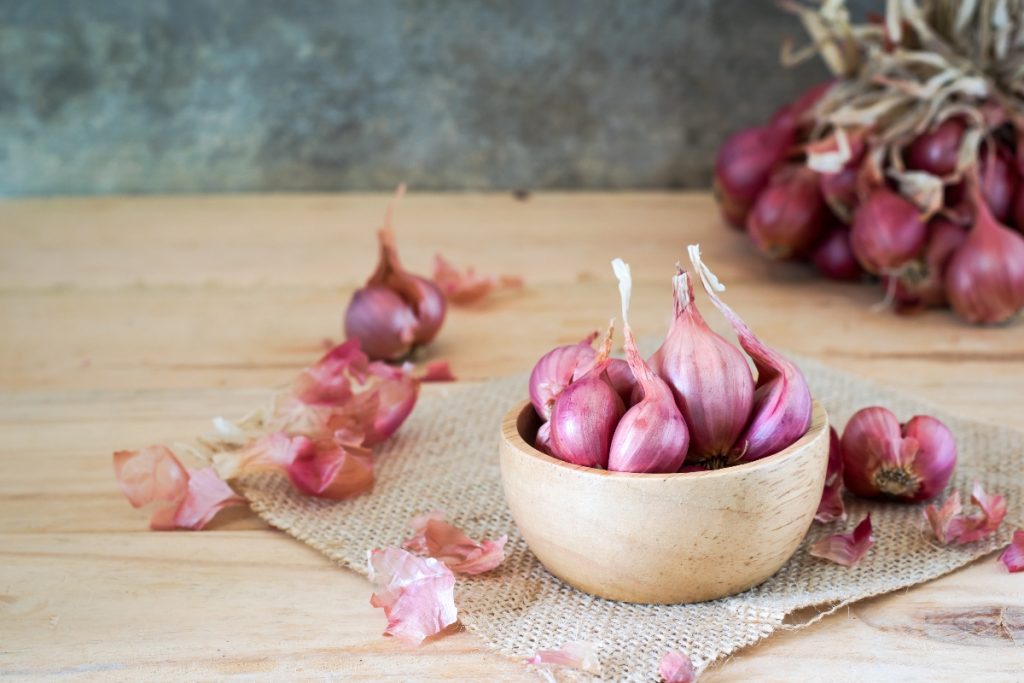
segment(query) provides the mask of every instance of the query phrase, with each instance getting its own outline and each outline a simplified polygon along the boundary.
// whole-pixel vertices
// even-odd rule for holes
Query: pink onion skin
[[[559,346],[542,356],[534,366],[529,379],[529,390],[531,402],[539,416],[544,420],[549,420],[554,403],[558,395],[577,378],[592,366],[597,354],[591,345],[593,336],[577,344]]]
[[[706,460],[728,456],[748,420],[754,401],[754,381],[746,360],[741,351],[708,327],[694,303],[692,282],[684,271],[673,278],[675,318],[662,345],[649,360],[650,366],[670,387],[677,405],[689,428],[690,438],[688,461],[694,465]]]
[[[719,296],[709,277],[710,273],[701,260],[698,247],[691,246],[689,252],[695,269],[699,274],[706,293],[734,329],[740,344],[750,357],[758,372],[750,419],[735,443],[733,455],[743,461],[753,461],[781,451],[794,443],[807,432],[811,425],[813,406],[810,390],[802,373],[796,365],[763,343],[746,324]]]
[[[820,235],[826,215],[825,205],[820,194],[818,173],[802,165],[795,165],[782,168],[773,175],[768,186],[758,197],[747,219],[747,232],[759,249],[771,258],[789,258],[810,248]]]
[[[975,324],[995,324],[1004,323],[1024,309],[1024,237],[997,222],[979,192],[976,184],[969,189],[975,206],[975,220],[963,244],[956,250],[948,265],[945,278],[946,294],[953,309],[962,319]]]
[[[739,131],[725,140],[719,149],[714,170],[714,187],[723,219],[730,225],[738,229],[743,229],[749,212],[758,196],[768,183],[771,173],[785,156],[792,141],[792,135],[781,135],[768,125]]]
[[[632,281],[628,266],[619,259],[612,262],[615,273],[619,279],[623,313],[626,363],[642,392],[642,398],[625,412],[614,432],[609,451],[608,469],[612,471],[654,473],[674,473],[681,467],[687,455],[689,443],[689,430],[668,386],[645,362],[640,354],[628,322],[628,312]]]
[[[905,155],[906,164],[909,169],[924,171],[940,177],[949,175],[955,172],[960,146],[965,130],[965,124],[962,119],[954,117],[945,120],[934,129],[919,136],[907,149]]]
[[[854,212],[850,235],[851,248],[858,261],[865,270],[874,274],[884,274],[901,266],[915,257],[923,248],[927,235],[927,229],[916,206],[908,200],[883,185],[874,189]]]
[[[819,273],[830,279],[844,281],[856,281],[861,279],[866,275],[854,256],[850,246],[849,231],[843,228],[834,228],[814,249],[811,255],[812,261]]]
[[[889,409],[875,406],[862,409],[853,415],[844,430],[841,441],[844,483],[850,491],[859,496],[869,498],[882,497],[903,502],[914,503],[932,499],[946,488],[957,462],[957,450],[954,436],[942,422],[929,416],[915,416],[903,426]]]
[[[419,323],[412,310],[400,296],[389,288],[371,285],[358,290],[354,294],[345,314],[344,326],[346,338],[359,340],[362,349],[371,359],[399,360],[407,355],[413,348]]]
[[[909,313],[928,308],[945,306],[947,302],[945,287],[945,273],[951,257],[966,239],[966,231],[950,221],[942,217],[931,220],[928,227],[928,241],[921,256],[913,267],[905,267],[895,281],[893,293],[896,310],[901,313]],[[882,279],[889,286],[888,277]]]
[[[625,412],[623,402],[608,380],[603,362],[593,370],[564,389],[557,397],[552,409],[550,424],[550,445],[554,456],[572,464],[603,469],[607,469],[611,442],[617,425]]]

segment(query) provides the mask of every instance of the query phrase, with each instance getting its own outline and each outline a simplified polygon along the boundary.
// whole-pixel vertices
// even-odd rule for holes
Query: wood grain
[[[381,636],[383,617],[368,606],[369,584],[243,512],[233,513],[204,533],[152,533],[116,490],[108,460],[113,449],[184,439],[206,428],[211,414],[239,415],[319,353],[324,337],[338,339],[343,304],[373,266],[373,237],[386,197],[366,195],[291,195],[287,196],[63,199],[0,201],[0,676],[12,679],[228,679],[335,678],[341,680],[533,680],[518,664],[487,653],[471,635],[457,632],[414,651]],[[430,356],[450,358],[457,375],[470,381],[527,369],[544,350],[603,326],[619,305],[608,261],[618,255],[631,263],[636,280],[630,323],[639,335],[663,331],[670,313],[668,279],[687,242],[701,241],[707,261],[729,287],[729,300],[767,340],[972,417],[1024,428],[1024,326],[972,329],[940,311],[909,319],[870,310],[882,294],[875,288],[822,282],[801,265],[769,263],[756,255],[742,236],[720,226],[709,197],[702,194],[549,195],[518,201],[510,196],[412,195],[397,214],[403,259],[415,270],[428,271],[434,250],[485,271],[522,274],[527,288],[479,307],[454,310]],[[1020,680],[1024,654],[1024,581],[990,559],[903,594],[865,601],[800,633],[778,634],[707,673],[702,681],[791,681]]]

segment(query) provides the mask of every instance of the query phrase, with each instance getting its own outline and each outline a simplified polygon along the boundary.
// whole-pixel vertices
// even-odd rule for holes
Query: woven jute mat
[[[563,680],[656,681],[659,657],[671,648],[686,652],[701,669],[781,629],[800,628],[815,620],[786,624],[788,614],[814,606],[823,613],[861,599],[913,586],[946,574],[1007,544],[1024,499],[1024,433],[967,420],[807,359],[795,358],[835,425],[842,426],[858,408],[876,404],[887,406],[902,419],[924,412],[942,419],[957,436],[960,458],[952,484],[967,494],[976,480],[988,490],[1006,495],[1010,505],[1007,520],[995,537],[965,546],[941,547],[926,533],[921,506],[869,502],[847,497],[848,522],[813,526],[792,559],[770,580],[739,595],[707,603],[669,606],[641,605],[609,601],[577,591],[547,573],[519,535],[503,497],[498,459],[499,425],[506,412],[528,395],[526,374],[470,386],[448,385],[424,395],[405,425],[379,452],[377,482],[372,492],[349,501],[332,502],[299,495],[281,475],[265,474],[242,480],[240,490],[263,519],[348,568],[365,575],[367,549],[400,543],[409,536],[408,522],[414,514],[441,509],[473,538],[492,538],[508,533],[507,559],[496,571],[473,577],[459,577],[455,595],[461,623],[499,653],[521,661],[539,649],[557,648],[570,639],[596,643],[603,670],[594,677],[559,671]],[[857,567],[847,568],[809,556],[807,546],[818,538],[849,529],[870,511],[877,543]]]

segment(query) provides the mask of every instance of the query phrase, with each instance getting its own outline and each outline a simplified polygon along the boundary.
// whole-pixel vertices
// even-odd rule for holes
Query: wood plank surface
[[[241,413],[319,354],[324,338],[340,339],[340,317],[350,292],[366,278],[375,260],[374,233],[387,198],[377,195],[293,195],[285,196],[63,199],[0,201],[0,678],[128,680],[156,679],[534,680],[520,665],[488,653],[470,633],[455,633],[413,650],[381,635],[383,616],[368,605],[369,584],[243,511],[232,511],[205,533],[152,533],[119,493],[112,477],[109,454],[115,449],[182,440],[206,429],[210,415]],[[413,194],[398,212],[398,236],[404,261],[415,271],[429,272],[434,251],[486,271],[523,275],[528,286],[481,306],[453,311],[428,357],[447,358],[461,379],[476,380],[528,369],[543,351],[603,325],[619,306],[608,263],[616,255],[631,262],[636,281],[631,319],[639,335],[662,331],[670,317],[669,275],[688,242],[701,241],[707,260],[730,287],[729,300],[768,341],[976,418],[1024,429],[1024,323],[993,329],[969,328],[942,311],[906,319],[872,311],[879,289],[820,281],[805,266],[765,262],[739,234],[722,227],[706,194],[548,194],[529,197]],[[804,631],[778,634],[707,672],[702,681],[1024,681],[1024,576],[1010,576],[990,557],[954,574],[902,594],[861,602]]]

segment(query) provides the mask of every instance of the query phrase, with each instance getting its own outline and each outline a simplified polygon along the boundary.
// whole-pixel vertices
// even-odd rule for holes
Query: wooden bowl
[[[671,474],[641,474],[610,472],[569,464],[535,450],[532,445],[540,421],[528,400],[508,413],[503,421],[500,460],[505,497],[525,541],[549,572],[580,590],[608,599],[644,603],[677,603],[707,601],[741,592],[768,579],[792,556],[813,520],[823,489],[829,447],[828,418],[823,408],[815,401],[810,431],[789,448],[760,460],[714,471]]]

